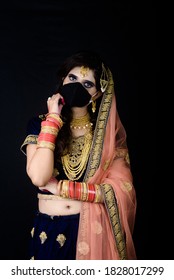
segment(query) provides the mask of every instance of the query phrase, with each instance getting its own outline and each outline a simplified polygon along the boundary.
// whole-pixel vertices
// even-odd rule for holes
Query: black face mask
[[[73,83],[70,83],[63,85],[60,91],[60,92],[64,99],[65,103],[66,106],[73,107],[82,107],[86,106],[89,102],[91,98],[91,96],[88,92],[82,85],[81,83],[77,82]]]

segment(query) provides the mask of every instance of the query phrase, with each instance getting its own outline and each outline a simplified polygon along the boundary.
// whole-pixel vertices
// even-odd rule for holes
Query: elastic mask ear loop
[[[91,98],[88,105],[93,102],[93,97],[95,97],[99,91],[96,91],[91,97]]]

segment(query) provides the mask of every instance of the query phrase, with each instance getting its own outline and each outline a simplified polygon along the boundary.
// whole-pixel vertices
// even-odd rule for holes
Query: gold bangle
[[[37,144],[37,148],[47,148],[53,151],[55,150],[55,144],[47,141],[38,141]]]
[[[97,184],[94,184],[95,188],[95,193],[96,193],[94,202],[97,203],[102,203],[104,201],[103,194],[101,188],[101,186]]]
[[[69,181],[67,180],[63,180],[62,184],[61,185],[60,195],[65,198],[69,198]]]
[[[41,129],[41,133],[47,133],[52,134],[56,136],[57,136],[58,132],[58,129],[53,127],[47,126],[43,126]]]
[[[95,196],[94,203],[97,203],[98,201],[98,185],[96,184],[94,184],[95,190]]]
[[[82,200],[84,201],[88,201],[88,191],[86,183],[85,182],[81,184],[83,184],[83,195]]]

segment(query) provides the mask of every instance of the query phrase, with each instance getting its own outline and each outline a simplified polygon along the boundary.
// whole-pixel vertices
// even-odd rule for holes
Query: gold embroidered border
[[[46,114],[42,114],[40,116],[39,114],[39,118],[43,121],[44,120],[46,120]]]
[[[106,209],[107,209],[110,220],[112,227],[119,255],[121,260],[127,259],[126,246],[122,230],[121,229],[121,225],[119,217],[119,212],[116,199],[115,196],[112,186],[108,184],[104,184],[100,186],[102,187],[105,199],[104,198]]]
[[[106,127],[107,122],[110,110],[112,99],[113,90],[113,86],[114,86],[111,72],[109,72],[110,80],[107,91],[104,94],[100,107],[98,117],[96,124],[93,140],[93,142],[87,167],[84,179],[84,181],[86,181],[94,175],[96,171],[99,166],[102,153],[104,138]]]
[[[115,159],[118,158],[124,158],[124,159],[128,165],[130,165],[130,161],[129,154],[127,149],[123,149],[119,148],[117,149],[116,150],[116,154]]]
[[[24,146],[26,146],[28,144],[37,144],[38,135],[28,135],[25,139],[23,143],[20,148],[21,151],[26,155],[25,151],[24,150]]]

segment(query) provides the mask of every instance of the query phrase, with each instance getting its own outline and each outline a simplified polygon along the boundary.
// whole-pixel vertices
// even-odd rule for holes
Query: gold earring
[[[102,64],[102,73],[100,79],[100,84],[102,93],[105,91],[108,85],[108,74],[106,69],[103,63]]]
[[[95,113],[96,109],[96,100],[92,100],[92,112]]]

